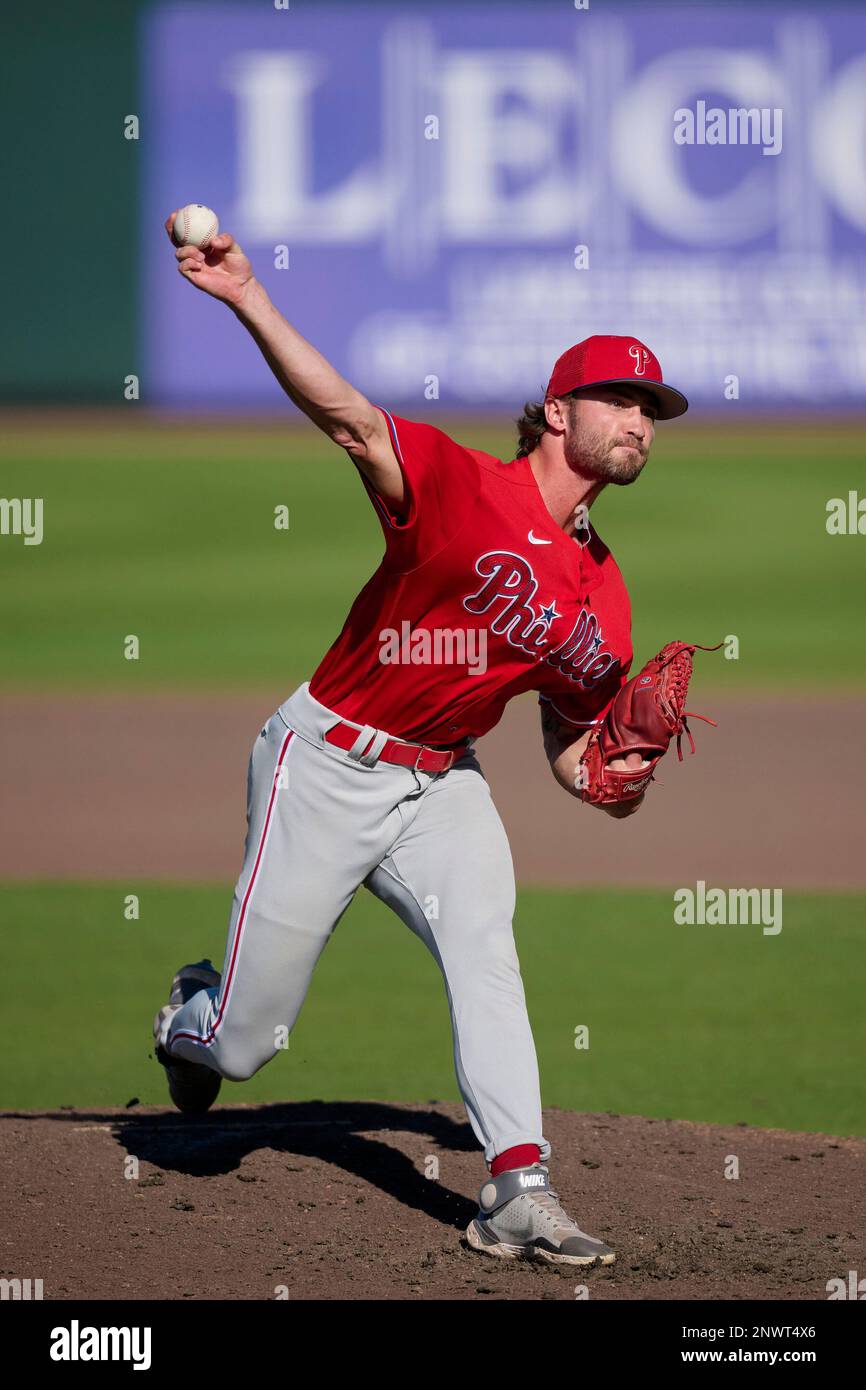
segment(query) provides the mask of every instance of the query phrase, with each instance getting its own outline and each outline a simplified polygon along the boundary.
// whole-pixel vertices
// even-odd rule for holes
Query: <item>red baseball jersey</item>
[[[397,516],[361,474],[382,524],[386,549],[381,564],[355,600],[341,632],[312,677],[309,690],[318,701],[356,723],[366,723],[413,742],[444,745],[484,734],[498,722],[509,699],[534,689],[578,735],[604,715],[631,666],[630,605],[623,578],[611,554],[592,528],[584,545],[567,536],[550,516],[527,458],[506,462],[460,445],[434,426],[393,417],[384,411],[405,481],[405,500]]]

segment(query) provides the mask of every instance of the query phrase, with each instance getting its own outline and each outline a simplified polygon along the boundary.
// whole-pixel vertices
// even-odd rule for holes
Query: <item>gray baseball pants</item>
[[[518,1144],[537,1143],[545,1160],[551,1149],[542,1134],[538,1068],[512,929],[515,895],[513,865],[505,831],[472,748],[446,773],[430,774],[378,761],[362,752],[377,731],[367,725],[357,747],[346,752],[324,741],[324,733],[341,718],[315,700],[304,682],[270,719],[253,746],[249,766],[245,860],[234,896],[220,990],[202,990],[173,1016],[162,1040],[173,1055],[208,1065],[232,1081],[249,1078],[283,1047],[302,1006],[316,962],[359,886],[364,883],[426,944],[442,972],[451,1015],[456,1076],[469,1121],[489,1163],[499,1153]]]

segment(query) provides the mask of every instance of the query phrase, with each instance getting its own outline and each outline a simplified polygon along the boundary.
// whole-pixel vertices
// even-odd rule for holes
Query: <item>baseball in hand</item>
[[[219,232],[219,223],[216,214],[209,208],[200,204],[191,204],[183,207],[177,213],[173,227],[173,238],[178,246],[193,246],[204,250]]]

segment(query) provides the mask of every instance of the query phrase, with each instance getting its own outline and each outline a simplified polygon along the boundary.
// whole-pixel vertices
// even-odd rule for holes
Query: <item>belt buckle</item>
[[[420,767],[420,761],[424,754],[427,750],[425,746],[421,745],[418,752],[413,768],[414,771],[424,771],[424,769]]]

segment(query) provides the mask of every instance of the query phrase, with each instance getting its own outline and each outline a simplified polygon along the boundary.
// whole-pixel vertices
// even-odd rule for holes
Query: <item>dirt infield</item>
[[[827,1281],[866,1271],[866,1140],[552,1110],[544,1113],[561,1199],[584,1226],[616,1247],[615,1267],[562,1271],[543,1266],[505,1263],[475,1253],[461,1244],[483,1173],[475,1141],[459,1107],[432,1102],[423,1107],[354,1102],[224,1107],[199,1120],[154,1110],[0,1115],[0,1171],[27,1175],[0,1189],[0,1226],[4,1238],[0,1277],[42,1278],[45,1299],[451,1299],[575,1299],[584,1287],[590,1299],[827,1299]],[[738,1179],[723,1176],[733,1154],[739,1161]],[[139,1161],[130,1177],[129,1155]]]
[[[644,808],[627,822],[614,822],[569,798],[554,782],[544,759],[534,698],[513,701],[499,726],[476,747],[510,837],[519,883],[661,885],[696,883],[854,889],[866,887],[866,860],[860,844],[861,802],[854,770],[866,754],[866,701],[859,697],[748,699],[702,693],[699,708],[719,720],[718,730],[696,723],[697,755],[678,766],[674,752],[664,760]],[[244,828],[247,755],[259,729],[282,698],[271,695],[0,696],[0,817],[6,827],[0,845],[0,878],[150,878],[195,881],[233,881],[240,867]]]

